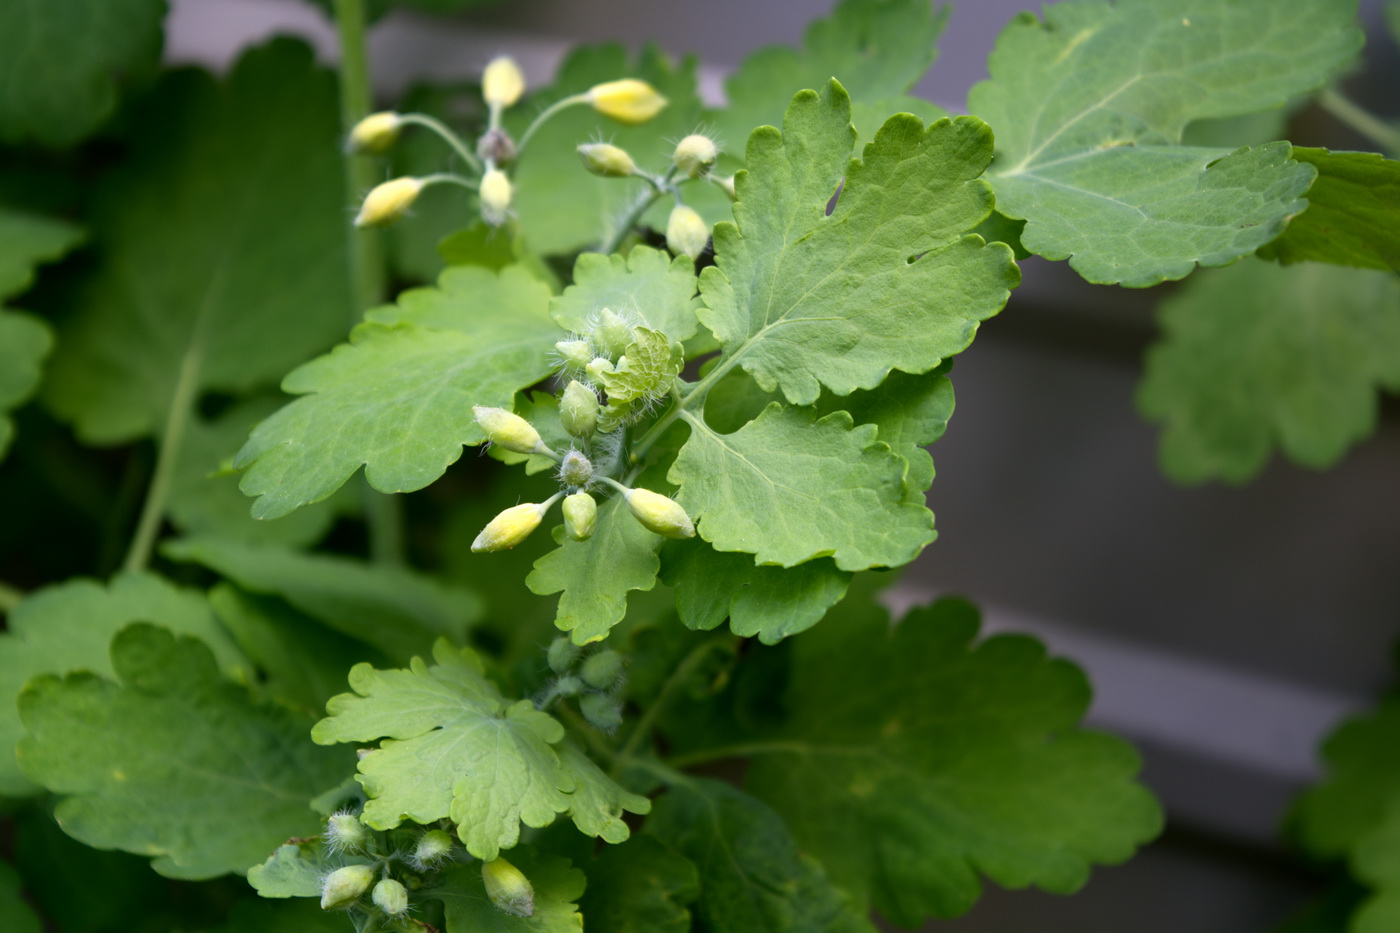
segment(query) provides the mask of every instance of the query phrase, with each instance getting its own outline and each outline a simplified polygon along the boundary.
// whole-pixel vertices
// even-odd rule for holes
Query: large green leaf
[[[1261,249],[1259,255],[1286,263],[1316,261],[1348,266],[1400,272],[1400,199],[1400,161],[1389,160],[1378,154],[1294,147],[1294,158],[1317,167],[1318,175],[1307,195],[1310,207],[1289,225],[1283,236]]]
[[[1268,0],[1121,0],[1117,3],[1073,2],[1046,5],[1043,22],[1023,13],[1001,35],[989,63],[991,78],[972,89],[968,107],[996,128],[997,158],[989,172],[1000,213],[1028,221],[1020,239],[1028,250],[1051,259],[1065,259],[1090,282],[1145,286],[1188,275],[1195,265],[1224,265],[1274,239],[1307,203],[1302,199],[1316,171],[1290,160],[1290,146],[1280,143],[1236,151],[1180,146],[1182,134],[1189,121],[1248,114],[1280,107],[1289,99],[1317,89],[1351,59],[1362,43],[1354,0],[1299,0],[1284,5]]]
[[[1377,387],[1400,392],[1400,279],[1395,274],[1309,263],[1285,268],[1249,260],[1201,277],[1161,304],[1158,312],[1165,339],[1149,352],[1137,404],[1146,417],[1165,423],[1159,452],[1164,471],[1179,482],[1244,481],[1260,471],[1275,444],[1291,459],[1307,467],[1324,468],[1336,462],[1349,446],[1373,433],[1378,415]]]
[[[12,210],[0,206],[0,300],[25,291],[31,283],[36,265],[59,258],[83,240],[84,232],[73,224],[56,219]]]
[[[52,348],[53,342],[52,332],[44,321],[27,314],[0,310],[0,460],[5,457],[14,434],[14,426],[7,412],[23,403],[37,388],[41,376],[40,367]]]
[[[384,492],[413,491],[434,482],[461,454],[463,445],[481,444],[486,438],[473,416],[473,406],[511,407],[516,393],[543,379],[552,369],[553,344],[564,335],[548,314],[549,290],[518,265],[497,272],[483,267],[453,267],[444,272],[436,288],[413,289],[401,295],[397,304],[367,312],[366,321],[351,333],[351,342],[293,371],[283,382],[284,391],[302,396],[256,427],[234,464],[247,470],[240,488],[259,498],[252,508],[255,518],[275,518],[331,495],[363,465],[369,484]]]
[[[92,223],[96,265],[81,287],[76,315],[62,327],[47,386],[47,399],[87,442],[118,443],[163,432],[172,408],[182,417],[203,392],[241,393],[271,383],[343,333],[350,303],[345,257],[345,220],[333,77],[315,66],[305,45],[283,39],[245,54],[223,86],[199,71],[178,71],[167,76],[131,117],[131,157],[99,184]]]
[[[685,257],[671,258],[666,254],[644,246],[636,246],[627,256],[586,253],[580,255],[575,265],[573,282],[552,304],[553,315],[560,325],[570,331],[582,332],[588,329],[602,310],[608,309],[634,324],[662,332],[673,341],[682,341],[694,335],[698,326],[695,314],[697,285],[693,263]]]
[[[699,879],[695,866],[685,858],[671,851],[651,835],[637,835],[623,844],[604,847],[593,859],[582,866],[588,878],[588,886],[578,904],[590,930],[603,930],[612,933],[690,933],[692,926],[691,912],[687,908],[699,895]]]
[[[551,824],[559,813],[569,813],[581,831],[617,842],[627,837],[620,812],[646,813],[650,801],[623,791],[568,745],[555,749],[565,735],[561,724],[527,700],[509,703],[485,676],[480,659],[468,649],[457,651],[441,640],[434,648],[434,666],[415,657],[409,669],[379,671],[364,663],[350,670],[351,693],[335,697],[326,705],[330,715],[312,729],[312,739],[321,744],[386,740],[359,760],[360,781],[369,797],[362,819],[376,829],[390,829],[407,818],[424,825],[450,816],[470,854],[489,861],[518,842],[521,823],[537,828]]]
[[[52,148],[70,145],[90,134],[112,113],[117,101],[116,77],[156,67],[160,55],[166,0],[45,0],[32,3],[7,3],[0,7],[0,138],[9,141],[35,141]]]
[[[246,660],[217,622],[204,595],[196,591],[179,588],[151,573],[125,573],[116,575],[108,585],[79,578],[34,592],[7,616],[8,632],[0,635],[0,792],[11,797],[32,793],[38,789],[20,772],[12,751],[23,732],[13,700],[27,681],[36,676],[84,670],[107,677],[113,674],[108,648],[112,636],[130,623],[141,621],[158,624],[178,633],[198,637],[213,650],[221,667],[231,675],[245,677],[250,673]]]
[[[497,908],[487,897],[479,864],[460,866],[444,873],[431,896],[442,901],[445,907],[448,933],[583,933],[583,918],[574,902],[584,893],[586,881],[583,873],[561,858],[539,852],[527,845],[510,852],[510,862],[528,878],[534,891],[534,911],[531,917],[520,917]]]
[[[315,834],[320,822],[308,802],[340,780],[352,757],[340,751],[318,748],[303,740],[308,721],[283,707],[254,705],[244,688],[221,678],[212,653],[200,642],[141,623],[125,628],[112,642],[111,666],[118,683],[88,672],[32,680],[20,697],[20,711],[27,733],[17,752],[26,774],[62,798],[55,815],[68,834],[96,848],[118,848],[154,857],[153,868],[166,876],[195,879],[242,871],[265,858],[269,848],[290,836]]]
[[[1118,739],[1077,729],[1091,695],[1082,673],[1067,661],[1048,659],[1041,644],[1022,636],[997,636],[975,645],[977,612],[964,603],[948,600],[906,616],[891,632],[886,613],[868,610],[818,627],[795,641],[792,667],[783,704],[791,717],[752,744],[748,788],[786,818],[799,845],[822,862],[835,883],[898,924],[914,926],[928,916],[952,916],[968,910],[980,894],[979,871],[1004,888],[1034,887],[1070,894],[1087,882],[1091,863],[1120,863],[1161,828],[1161,812],[1149,792],[1133,780],[1140,763],[1132,749]]]

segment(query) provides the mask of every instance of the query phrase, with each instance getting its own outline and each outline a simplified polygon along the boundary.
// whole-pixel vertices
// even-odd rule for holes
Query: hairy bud
[[[667,538],[680,539],[694,537],[695,531],[693,523],[683,508],[675,500],[643,488],[632,488],[623,493],[625,500],[634,517],[650,531]]]
[[[612,144],[598,142],[581,144],[576,148],[586,170],[593,174],[604,177],[628,177],[636,172],[635,162],[626,151]]]
[[[575,437],[586,440],[596,432],[598,415],[600,407],[597,397],[594,392],[576,380],[572,380],[562,394],[559,408],[562,425],[566,432]]]
[[[501,226],[507,218],[513,194],[513,186],[505,173],[498,169],[491,169],[484,174],[478,190],[481,216],[490,226]]]
[[[358,852],[363,850],[368,835],[366,829],[357,816],[349,812],[338,812],[328,818],[325,836],[327,846],[334,851]]]
[[[505,859],[499,857],[491,861],[484,861],[482,865],[482,876],[487,896],[498,909],[515,916],[530,917],[534,915],[534,889],[527,877]]]
[[[579,492],[566,497],[562,505],[566,532],[570,538],[580,541],[588,539],[593,533],[596,525],[597,507],[596,502],[589,493]]]
[[[606,694],[594,693],[580,697],[579,704],[580,712],[591,725],[605,732],[613,732],[621,723],[621,707],[616,699]]]
[[[622,655],[612,650],[603,650],[594,654],[584,661],[579,672],[585,683],[598,690],[608,690],[616,684],[621,676],[623,665]]]
[[[450,856],[454,846],[454,840],[449,834],[441,830],[429,830],[419,838],[411,858],[414,865],[423,870],[429,869],[445,860]]]
[[[585,367],[585,371],[589,377],[595,381],[601,382],[604,376],[613,374],[615,371],[615,366],[611,361],[604,357],[594,357]]]
[[[354,221],[355,227],[362,228],[388,226],[403,217],[419,195],[425,184],[420,179],[412,177],[401,177],[380,184],[373,188],[366,197]]]
[[[558,475],[561,482],[570,487],[585,487],[593,480],[593,466],[590,460],[579,451],[570,449],[564,456],[561,462]]]
[[[566,367],[583,368],[593,357],[593,353],[589,342],[584,340],[562,340],[555,343],[555,350]]]
[[[578,655],[580,649],[567,637],[558,637],[550,644],[547,654],[547,661],[551,670],[558,674],[562,674],[572,666]],[[567,517],[567,499],[565,499],[565,508]]]
[[[597,315],[591,327],[591,332],[595,342],[606,352],[612,355],[617,355],[624,352],[633,339],[633,327],[612,310],[604,307]]]
[[[695,178],[707,173],[714,164],[718,155],[718,150],[713,140],[701,134],[692,134],[682,139],[677,145],[672,156],[672,160],[679,170],[690,177]]]
[[[510,107],[518,101],[524,92],[525,84],[524,76],[516,62],[506,55],[494,59],[487,65],[483,73],[482,82],[483,99],[491,108],[503,108]]]
[[[374,904],[387,915],[391,917],[399,917],[408,912],[408,893],[403,884],[398,881],[386,878],[379,881],[375,886],[372,892],[371,899]]]
[[[658,114],[669,102],[649,84],[638,79],[623,79],[594,85],[586,94],[587,100],[599,113],[624,123],[637,124],[647,122]]]
[[[360,898],[374,881],[375,872],[369,865],[350,865],[335,870],[326,877],[322,885],[320,907],[324,910],[347,908]]]
[[[548,454],[553,452],[544,443],[535,428],[522,418],[504,409],[474,405],[473,410],[477,422],[482,428],[490,442],[511,451],[526,454]]]
[[[666,232],[667,247],[675,254],[688,256],[693,259],[699,256],[706,246],[710,235],[709,229],[699,214],[688,205],[676,205],[669,216]]]
[[[489,129],[477,141],[477,154],[479,158],[494,165],[505,165],[514,161],[517,153],[517,149],[514,139],[504,130],[500,128]]]
[[[351,151],[358,154],[382,155],[391,149],[399,137],[402,124],[400,116],[396,112],[387,111],[372,114],[359,121],[351,131],[349,138],[349,146]]]

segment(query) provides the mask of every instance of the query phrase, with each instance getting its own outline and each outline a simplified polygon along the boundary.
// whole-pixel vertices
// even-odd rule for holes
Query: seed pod
[[[668,103],[667,99],[646,82],[636,79],[624,79],[594,85],[586,94],[587,101],[601,114],[625,123],[634,124],[644,123],[656,116]]]
[[[379,881],[375,886],[372,892],[371,899],[374,904],[387,915],[391,917],[401,916],[408,911],[408,893],[403,884],[393,879],[386,878]]]
[[[579,541],[585,540],[592,536],[596,525],[597,507],[596,502],[589,493],[579,492],[565,498],[562,505],[566,532],[570,538]]]
[[[374,881],[375,873],[369,865],[350,865],[338,869],[330,873],[322,884],[320,906],[324,911],[349,907],[363,895]]]
[[[400,116],[392,110],[369,115],[359,121],[351,131],[349,138],[349,148],[353,153],[380,155],[390,150],[399,137],[402,124]]]
[[[599,693],[591,693],[580,698],[579,703],[580,711],[590,724],[605,732],[613,732],[621,723],[621,707],[617,700],[607,694]]]
[[[570,487],[585,487],[593,480],[593,466],[590,460],[579,451],[571,449],[564,456],[561,462],[558,477],[561,482]]]
[[[672,210],[668,220],[666,233],[667,247],[677,255],[686,255],[693,259],[699,256],[706,246],[710,235],[708,226],[695,210],[685,205],[677,205]]]
[[[355,227],[362,228],[388,226],[405,215],[425,185],[422,180],[412,177],[401,177],[380,184],[371,190],[365,199],[354,221]]]
[[[348,812],[337,812],[328,818],[325,836],[328,847],[334,851],[358,852],[363,850],[367,837],[367,831],[357,816]]]
[[[579,653],[579,649],[568,637],[556,637],[547,651],[547,659],[550,669],[557,674],[562,674],[572,666]],[[565,499],[565,513],[567,519],[568,499]]]
[[[501,226],[507,218],[513,194],[513,186],[505,173],[498,169],[491,169],[484,174],[478,189],[481,215],[484,221],[492,226]]]
[[[525,503],[504,510],[483,528],[470,547],[473,552],[491,552],[513,548],[524,541],[539,525],[547,508],[547,504]]]
[[[482,428],[490,442],[505,449],[524,454],[548,454],[553,452],[543,442],[535,428],[522,418],[504,409],[474,405],[473,410],[477,422]]]
[[[680,539],[694,537],[695,531],[693,523],[683,508],[674,500],[649,490],[640,488],[627,489],[623,495],[632,513],[642,525],[652,532],[667,538]]]
[[[682,139],[677,145],[672,156],[672,160],[679,170],[690,177],[695,178],[707,173],[717,160],[718,152],[715,142],[708,137],[700,134],[692,134]]]
[[[562,394],[559,409],[562,426],[571,436],[586,440],[596,432],[598,414],[600,407],[597,397],[594,392],[576,380],[572,380]]]
[[[614,686],[620,678],[623,667],[623,658],[617,651],[603,650],[594,654],[584,661],[580,669],[580,675],[586,684],[598,690],[608,690]]]
[[[483,71],[482,84],[483,100],[492,108],[503,108],[510,107],[519,100],[525,88],[524,76],[514,60],[506,56],[494,58]]]
[[[603,177],[629,177],[636,172],[635,162],[626,151],[614,145],[599,142],[580,144],[577,149],[586,170],[593,174]]]
[[[454,847],[454,841],[449,834],[441,830],[429,830],[420,837],[415,847],[412,857],[413,864],[423,870],[429,869],[449,857]]]
[[[499,857],[491,861],[484,861],[482,865],[482,876],[487,896],[498,909],[515,916],[530,917],[534,915],[534,889],[527,877],[505,859]]]

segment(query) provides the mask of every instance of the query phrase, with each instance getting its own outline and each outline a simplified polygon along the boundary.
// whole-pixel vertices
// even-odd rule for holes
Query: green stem
[[[693,404],[703,404],[707,392],[736,365],[739,358],[747,348],[748,344],[732,354],[728,354],[683,396],[678,399],[673,405],[633,446],[633,457],[640,461],[677,419],[684,417],[688,420],[694,416],[687,409]]]
[[[0,613],[10,613],[17,607],[26,595],[19,589],[10,585],[0,582]]]
[[[656,720],[667,706],[676,690],[681,686],[710,651],[726,642],[716,639],[704,642],[692,649],[676,667],[663,684],[656,697],[644,713],[617,754],[612,772],[615,778],[625,765],[630,762],[638,747],[650,732]]]
[[[537,131],[541,127],[556,114],[569,107],[588,102],[589,96],[585,93],[566,97],[549,106],[534,119],[522,136],[517,146],[517,161],[523,153],[529,141]]]
[[[1322,108],[1344,124],[1374,142],[1383,150],[1391,154],[1400,154],[1400,129],[1357,105],[1334,88],[1325,88],[1317,99]]]
[[[652,188],[641,197],[600,251],[607,256],[614,253],[651,206],[664,194],[668,191],[680,198],[678,192],[671,182],[677,170],[675,166],[661,179],[646,173],[638,173]]]
[[[475,193],[478,186],[466,177],[452,173],[436,173],[425,176],[421,176],[419,180],[425,188],[439,184],[453,184],[464,188]]]
[[[459,137],[446,124],[426,114],[410,113],[398,116],[401,122],[425,127],[443,139],[468,166],[479,175],[483,170],[481,162]]]
[[[371,111],[371,96],[365,40],[366,22],[363,0],[335,0],[334,10],[340,46],[340,92],[342,129],[347,136],[356,124]],[[380,231],[347,226],[347,243],[352,301],[347,313],[351,328],[359,323],[363,311],[380,303],[386,291],[386,267],[384,242]],[[377,564],[403,564],[404,540],[403,518],[398,499],[373,490],[367,482],[362,482],[363,502],[372,558]],[[358,203],[364,193],[375,185],[377,171],[373,157],[346,153],[345,189],[347,203]]]
[[[767,754],[787,753],[792,754],[804,754],[811,751],[811,747],[800,743],[775,741],[740,743],[701,750],[672,757],[664,763],[668,767],[677,770],[681,770],[716,761]]]

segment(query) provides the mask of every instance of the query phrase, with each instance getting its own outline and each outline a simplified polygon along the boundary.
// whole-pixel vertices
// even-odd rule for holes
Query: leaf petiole
[[[483,171],[481,162],[460,137],[443,122],[426,114],[418,113],[400,114],[400,122],[421,126],[430,130],[444,140],[473,172],[479,175]]]

